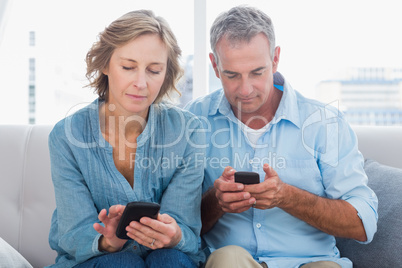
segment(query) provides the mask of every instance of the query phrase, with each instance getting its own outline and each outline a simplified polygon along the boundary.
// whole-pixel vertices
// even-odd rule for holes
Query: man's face
[[[209,55],[217,77],[221,80],[225,95],[232,107],[233,111],[237,117],[242,116],[250,117],[255,116],[261,117],[269,114],[271,102],[273,101],[273,74],[277,69],[280,51],[279,46],[275,50],[274,60],[271,59],[269,42],[264,34],[259,34],[251,39],[249,43],[243,42],[232,44],[226,38],[222,38],[217,44],[216,49],[218,59],[215,59],[214,54]]]

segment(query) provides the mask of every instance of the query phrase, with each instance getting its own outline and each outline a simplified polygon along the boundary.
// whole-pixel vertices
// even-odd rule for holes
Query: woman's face
[[[168,49],[157,34],[145,34],[114,50],[107,69],[102,72],[108,76],[109,91],[107,104],[110,110],[114,109],[114,113],[125,116],[138,115],[144,118],[147,117],[149,107],[154,101],[158,95],[165,78],[168,58]]]

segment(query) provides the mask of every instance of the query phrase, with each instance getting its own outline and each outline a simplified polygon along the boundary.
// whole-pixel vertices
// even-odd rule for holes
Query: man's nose
[[[250,95],[253,89],[252,84],[250,80],[251,79],[245,78],[243,79],[242,79],[240,87],[240,93],[242,96],[246,96]]]

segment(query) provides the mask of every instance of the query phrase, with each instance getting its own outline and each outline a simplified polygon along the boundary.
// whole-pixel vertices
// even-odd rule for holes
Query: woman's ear
[[[108,76],[108,67],[105,67],[102,71],[103,74],[107,76]]]

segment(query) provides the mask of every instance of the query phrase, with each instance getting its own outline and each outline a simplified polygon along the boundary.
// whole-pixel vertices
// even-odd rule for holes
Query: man
[[[216,91],[189,104],[186,108],[198,115],[204,125],[208,143],[202,203],[203,240],[212,253],[206,262],[207,267],[352,267],[351,261],[341,257],[335,243],[335,236],[350,238],[368,244],[376,233],[377,215],[377,197],[367,185],[367,178],[363,169],[363,158],[357,147],[356,136],[341,114],[334,108],[306,98],[294,90],[286,80],[277,72],[281,49],[275,46],[275,36],[270,18],[259,10],[244,6],[233,8],[216,19],[211,29],[211,62],[217,77],[221,80],[223,89]],[[259,173],[260,183],[252,186],[234,182],[234,171],[251,171]]]

